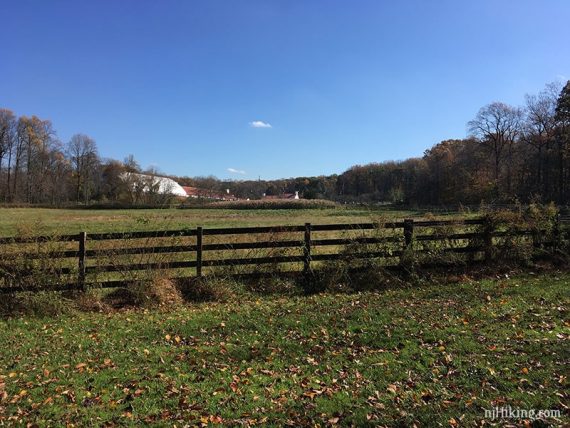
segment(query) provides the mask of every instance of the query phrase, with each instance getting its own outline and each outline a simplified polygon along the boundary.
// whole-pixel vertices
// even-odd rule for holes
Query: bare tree
[[[124,158],[123,164],[126,172],[136,173],[140,173],[141,172],[141,168],[139,164],[136,160],[134,156],[134,155],[131,154]]]
[[[22,117],[20,126],[18,130],[21,135],[24,153],[26,186],[26,201],[31,203],[43,201],[46,190],[46,177],[49,172],[48,165],[49,154],[52,148],[54,131],[50,120],[42,120],[35,116],[31,117]]]
[[[16,138],[13,150],[13,160],[14,164],[13,171],[12,189],[10,190],[11,200],[20,200],[21,196],[20,186],[19,185],[20,173],[25,161],[25,152],[27,137],[28,134],[26,129],[29,118],[23,116],[18,119],[16,127]]]
[[[548,84],[538,95],[525,95],[526,106],[525,110],[526,116],[523,128],[522,140],[532,148],[534,152],[530,155],[535,159],[530,159],[531,163],[535,163],[533,180],[537,190],[545,196],[549,195],[550,191],[550,168],[546,167],[548,163],[548,158],[557,127],[556,114],[557,99],[561,89],[561,85],[556,82]]]
[[[0,189],[0,194],[4,200],[8,200],[10,196],[10,185],[11,171],[12,153],[15,142],[16,132],[16,118],[12,111],[5,109],[0,109]],[[3,165],[6,165],[6,170],[5,185],[2,185],[3,177],[2,173],[3,169]]]
[[[474,120],[468,122],[468,129],[471,135],[474,137],[491,152],[493,163],[494,180],[498,185],[502,163],[507,158],[512,158],[513,154],[513,146],[521,130],[523,116],[523,112],[520,108],[514,107],[499,102],[495,102],[480,109]],[[510,172],[511,164],[508,165],[509,172],[508,177],[509,187],[510,189]]]
[[[71,166],[69,161],[65,156],[61,143],[57,141],[48,156],[48,166],[49,172],[47,181],[49,193],[49,202],[53,205],[61,205],[61,203],[65,202],[69,196],[68,187],[71,174]]]
[[[173,198],[173,192],[175,183],[172,180],[162,176],[158,169],[151,167],[144,172],[145,192],[145,199],[147,204],[154,205],[164,205],[170,203]]]
[[[566,199],[566,189],[570,180],[570,80],[568,80],[560,92],[557,101],[556,111],[557,131],[556,141],[558,166],[558,185],[559,201],[562,202]]]
[[[70,159],[75,179],[75,185],[76,201],[80,202],[82,198],[85,203],[89,203],[90,193],[92,190],[92,183],[99,161],[96,144],[94,140],[88,136],[83,134],[77,134],[73,136],[68,144],[68,155]]]

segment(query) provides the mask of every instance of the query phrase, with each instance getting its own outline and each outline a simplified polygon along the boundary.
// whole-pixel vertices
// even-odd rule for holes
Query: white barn
[[[175,181],[169,178],[135,173],[122,173],[121,178],[125,181],[130,182],[133,187],[141,184],[144,186],[142,190],[147,193],[152,186],[157,193],[174,195],[175,196],[186,197],[188,196],[186,192],[182,187],[182,186]]]

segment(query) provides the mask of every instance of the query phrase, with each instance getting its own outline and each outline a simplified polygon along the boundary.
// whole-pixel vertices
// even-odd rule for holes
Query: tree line
[[[410,159],[400,162],[390,162],[353,167],[338,177],[337,194],[350,198],[367,201],[382,200],[386,201],[433,205],[494,203],[528,202],[532,200],[565,204],[570,203],[570,81],[563,86],[555,83],[549,84],[536,95],[526,95],[524,106],[512,106],[499,102],[492,103],[481,108],[477,114],[467,125],[469,138],[445,140],[425,151],[423,157]]]
[[[494,102],[481,108],[477,114],[467,125],[469,136],[463,139],[444,140],[425,151],[422,157],[353,166],[340,175],[295,178],[267,181],[224,182],[212,177],[182,178],[188,185],[207,186],[219,189],[230,188],[238,197],[253,197],[262,193],[271,194],[289,193],[298,190],[304,198],[322,198],[348,202],[375,203],[379,202],[400,203],[410,205],[447,205],[491,203],[505,203],[537,201],[564,204],[570,203],[570,81],[565,84],[551,83],[537,94],[525,96],[525,106],[512,106],[499,102]]]
[[[18,117],[9,109],[0,109],[0,203],[35,204],[59,206],[71,203],[87,205],[92,203],[157,204],[162,204],[169,201],[168,195],[161,194],[158,183],[151,178],[158,174],[153,170],[143,171],[132,155],[121,161],[110,159],[102,159],[99,155],[97,145],[93,138],[83,134],[76,134],[65,144],[58,139],[51,122],[34,116],[29,117],[25,116]]]
[[[523,106],[511,106],[497,101],[483,107],[467,125],[469,136],[463,139],[444,140],[425,151],[422,157],[354,166],[339,175],[268,180],[250,180],[236,181],[220,180],[215,177],[171,177],[182,185],[202,188],[222,193],[229,189],[232,194],[240,198],[258,199],[265,195],[276,195],[298,191],[306,199],[320,198],[349,202],[377,203],[386,202],[413,205],[439,205],[525,202],[532,200],[570,204],[570,80],[564,85],[557,83],[548,84],[539,94],[527,95]],[[121,161],[100,158],[94,139],[84,134],[76,134],[65,144],[58,140],[51,121],[36,117],[16,116],[9,110],[0,108],[0,202],[60,205],[71,202],[84,204],[97,203],[155,204],[168,202],[150,179],[133,173],[145,173],[149,176],[158,175],[156,170],[143,171],[132,155]]]

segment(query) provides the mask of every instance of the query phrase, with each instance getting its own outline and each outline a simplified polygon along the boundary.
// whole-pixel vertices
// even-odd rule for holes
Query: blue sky
[[[154,166],[167,173],[192,176],[213,174],[221,178],[249,179],[340,173],[352,165],[420,156],[424,150],[444,139],[465,137],[467,123],[481,106],[496,100],[522,105],[525,93],[537,93],[546,83],[570,77],[570,2],[566,0],[407,1],[271,0],[163,0],[67,0],[1,0],[0,5],[0,107],[12,109],[17,115],[35,115],[52,120],[60,139],[66,143],[74,133],[86,133],[96,139],[101,156],[122,159],[132,152],[144,167]],[[272,127],[252,127],[257,120]]]

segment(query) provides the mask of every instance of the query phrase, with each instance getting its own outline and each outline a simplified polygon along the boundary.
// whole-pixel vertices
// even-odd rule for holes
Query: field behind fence
[[[120,233],[87,233],[41,236],[23,236],[0,238],[0,293],[28,290],[64,290],[114,287],[158,276],[190,278],[213,275],[242,275],[302,272],[306,275],[328,263],[340,260],[358,266],[358,260],[371,259],[388,268],[409,268],[413,266],[435,264],[466,264],[498,258],[518,257],[517,252],[526,251],[536,255],[552,255],[566,239],[569,218],[559,216],[550,222],[515,224],[496,222],[487,217],[456,220],[407,220],[372,223],[314,224],[256,227],[198,228]]]

